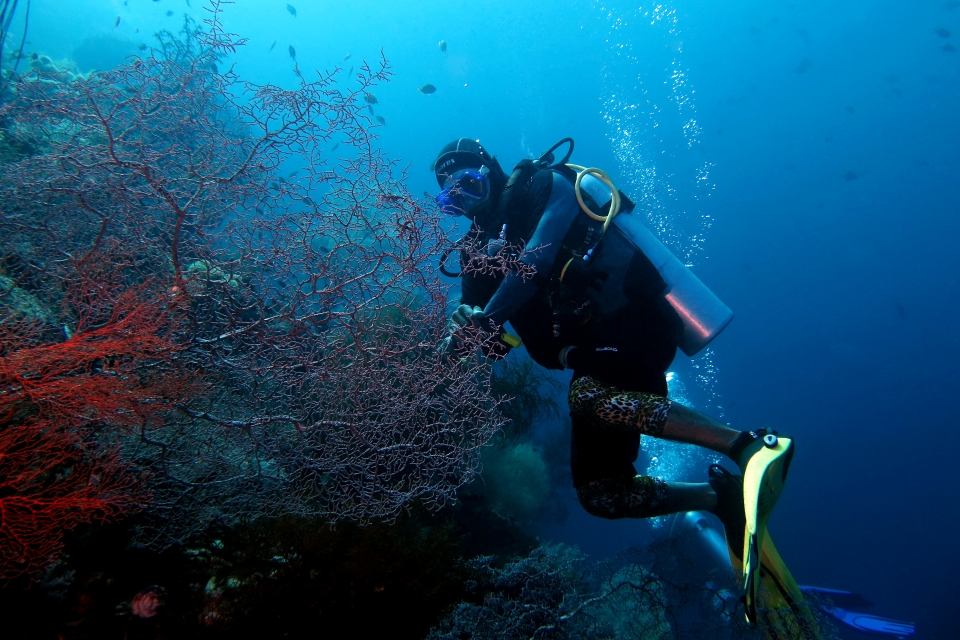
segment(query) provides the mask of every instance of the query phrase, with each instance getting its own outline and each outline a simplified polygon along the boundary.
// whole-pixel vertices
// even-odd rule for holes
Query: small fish
[[[447,51],[447,44],[445,40],[440,40],[439,43],[439,48],[441,52],[446,53]]]
[[[956,51],[956,47],[950,43],[946,43],[940,47],[944,52],[952,52]]]
[[[298,174],[298,170],[294,170],[288,175],[288,179],[291,179],[297,176]]]
[[[287,3],[286,7],[287,11],[294,17],[297,17],[297,12],[296,8],[292,5]]]
[[[951,38],[951,33],[947,28],[942,27],[935,30],[935,33],[942,38]]]
[[[378,104],[378,100],[374,94],[370,93],[364,93],[364,98],[367,103],[372,105],[373,104]]]
[[[174,11],[172,10],[167,10],[166,12],[166,16],[169,17],[173,16],[174,15]]]
[[[418,91],[422,93],[427,95],[432,94],[436,92],[436,87],[431,84],[426,84],[418,88]]]
[[[288,52],[290,57],[295,60],[296,58],[296,53],[295,49],[292,45],[288,45]]]
[[[859,177],[858,174],[857,174],[852,171],[849,171],[842,176],[841,177],[842,179],[848,182],[855,180]]]
[[[39,54],[35,52],[31,54],[30,59],[33,60],[38,60],[39,56]]]
[[[385,117],[377,115],[376,118],[377,121],[382,125],[386,125]]]
[[[272,52],[272,51],[275,47],[277,43],[276,39],[271,45],[268,50],[268,53]]]
[[[348,72],[348,77],[351,77],[353,73],[353,66],[351,66]]]
[[[374,111],[372,105],[368,105],[368,110],[371,116],[375,116]]]
[[[121,21],[121,17],[119,16],[117,16],[115,20],[114,27],[115,28],[117,28]]]
[[[147,45],[145,43],[141,43],[138,45],[138,49],[142,51],[146,50],[147,49]]]
[[[351,58],[351,54],[349,52],[342,60],[342,61],[346,61],[350,59]]]
[[[943,5],[942,4],[942,8],[948,10],[952,10],[960,6],[960,1],[955,0],[951,0]]]
[[[192,6],[190,0],[186,0],[186,5],[189,7],[187,8],[192,8]]]
[[[340,143],[338,142],[333,145],[333,147],[329,150],[332,152],[336,150],[340,145]]]

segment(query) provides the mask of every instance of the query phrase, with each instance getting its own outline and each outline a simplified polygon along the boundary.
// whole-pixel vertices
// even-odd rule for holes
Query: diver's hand
[[[478,313],[482,318],[483,314],[481,307],[472,307],[461,303],[453,313],[448,324],[448,335],[441,344],[439,350],[448,356],[463,355],[459,353],[461,349],[463,334],[462,329],[467,326],[471,325],[471,318]]]
[[[454,330],[469,325],[478,328],[486,328],[484,326],[486,319],[482,309],[478,306],[471,307],[465,304],[460,304],[451,317],[451,321],[454,326]]]
[[[493,340],[499,343],[499,335],[493,324],[485,315],[481,307],[461,304],[452,315],[448,326],[449,334],[444,340],[440,347],[441,351],[450,356],[458,355],[463,356],[468,355],[463,352],[467,334],[472,333],[482,332],[493,334],[489,340],[484,341],[484,349],[485,355],[491,356],[491,348],[485,344]]]

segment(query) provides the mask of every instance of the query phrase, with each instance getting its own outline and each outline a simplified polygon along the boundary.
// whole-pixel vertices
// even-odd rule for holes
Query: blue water
[[[954,638],[960,555],[956,452],[959,448],[960,238],[960,50],[960,6],[945,0],[911,3],[884,0],[649,3],[587,0],[454,2],[377,0],[295,1],[296,18],[286,10],[286,0],[240,0],[224,9],[225,28],[249,39],[232,61],[244,79],[294,86],[290,45],[305,76],[340,65],[345,71],[385,54],[395,76],[375,91],[386,125],[378,130],[385,151],[409,167],[409,187],[415,195],[437,187],[428,166],[443,143],[461,136],[478,137],[507,168],[569,134],[578,141],[574,161],[606,168],[622,188],[640,202],[665,241],[736,311],[736,319],[704,356],[675,363],[693,404],[741,429],[772,426],[797,438],[798,451],[788,487],[770,528],[799,582],[859,591],[876,602],[878,614],[918,621],[918,638]],[[179,27],[184,11],[203,17],[202,0],[127,0],[33,0],[28,49],[68,58],[88,38],[102,34],[139,44],[158,29]],[[648,529],[639,523],[599,523],[577,513],[550,533],[582,543],[592,554],[618,549]],[[432,96],[416,91],[425,82],[438,87]]]

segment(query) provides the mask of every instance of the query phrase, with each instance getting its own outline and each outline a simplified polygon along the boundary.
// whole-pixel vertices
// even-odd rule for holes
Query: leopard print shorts
[[[671,401],[664,397],[644,392],[622,391],[613,386],[602,383],[588,376],[583,376],[572,382],[569,395],[569,404],[572,415],[585,419],[599,427],[638,432],[642,434],[657,437],[661,437],[671,406]]]
[[[595,516],[609,519],[632,518],[646,518],[662,515],[664,502],[667,495],[667,484],[660,478],[639,475],[632,477],[616,477],[599,479],[588,483],[577,488],[578,499],[587,512]]]

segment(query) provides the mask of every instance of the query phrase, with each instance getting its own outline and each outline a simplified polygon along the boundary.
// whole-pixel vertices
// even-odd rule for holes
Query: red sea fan
[[[0,580],[36,573],[55,561],[62,547],[63,533],[83,523],[110,520],[135,510],[149,497],[142,489],[140,479],[108,444],[110,430],[129,430],[149,420],[177,396],[187,383],[139,371],[147,363],[160,364],[176,353],[176,346],[166,335],[172,315],[158,303],[142,299],[138,290],[128,290],[109,300],[91,300],[72,317],[78,323],[70,338],[51,343],[38,325],[11,312],[0,325]]]
[[[62,548],[64,533],[82,523],[111,519],[135,509],[141,499],[138,481],[112,452],[99,453],[73,434],[53,426],[33,422],[0,428],[0,459],[2,463],[0,474],[0,581],[43,570],[57,559]]]

